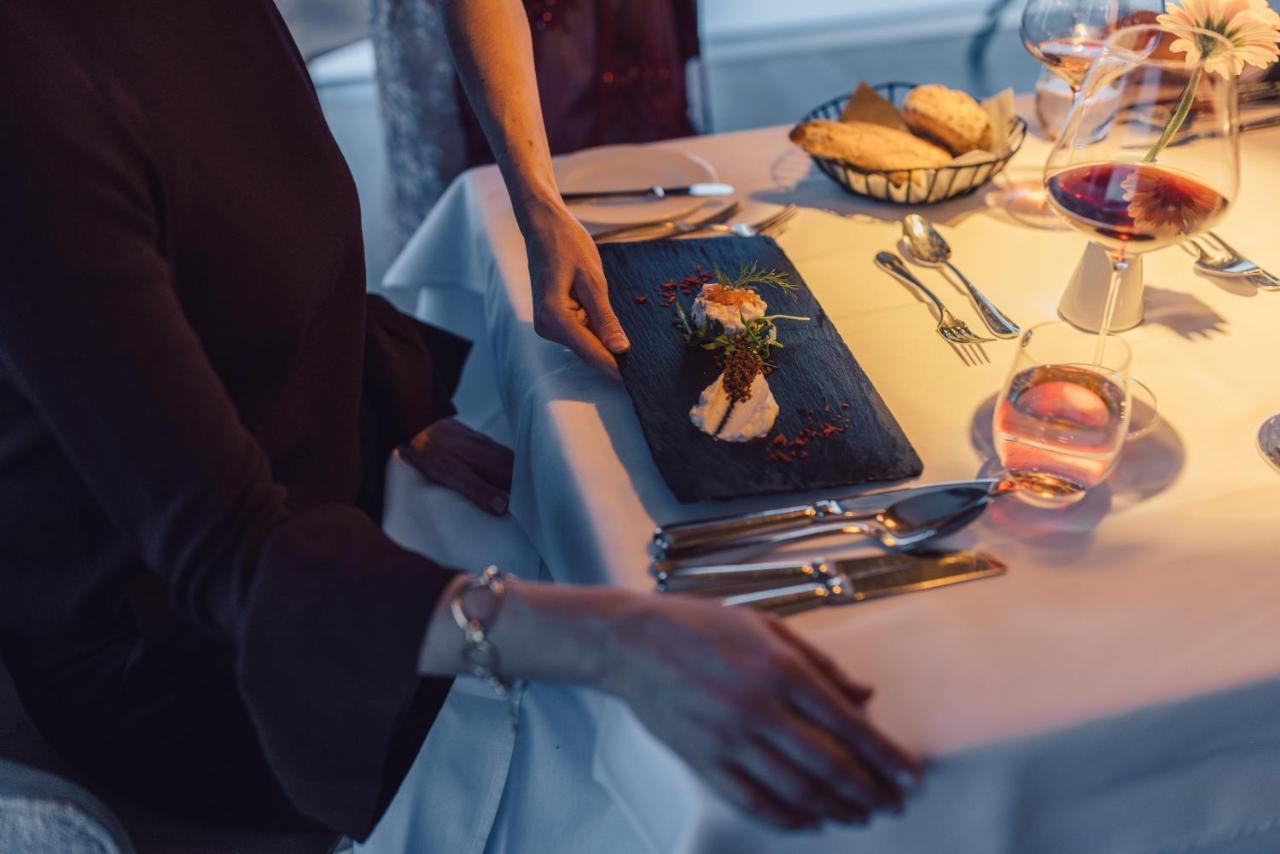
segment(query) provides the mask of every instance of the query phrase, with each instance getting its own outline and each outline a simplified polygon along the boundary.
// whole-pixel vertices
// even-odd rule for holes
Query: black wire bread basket
[[[850,194],[896,204],[933,204],[972,193],[987,183],[1004,169],[1023,144],[1027,131],[1027,123],[1015,116],[1009,131],[1007,154],[958,165],[888,170],[866,170],[845,161],[809,155],[820,170]],[[802,122],[821,119],[838,121],[851,95],[845,95],[828,101],[813,109],[802,118]],[[917,84],[896,81],[873,86],[876,91],[900,109],[907,95]]]

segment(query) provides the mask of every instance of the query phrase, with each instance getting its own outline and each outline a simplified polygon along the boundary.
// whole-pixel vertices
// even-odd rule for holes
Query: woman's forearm
[[[542,206],[559,206],[560,202],[551,167],[549,148],[538,94],[530,29],[525,9],[519,0],[441,0],[449,46],[462,84],[478,118],[510,192],[522,229],[529,211]]]
[[[539,335],[571,349],[587,363],[616,379],[620,376],[615,356],[629,349],[629,341],[613,311],[599,255],[588,233],[566,208],[556,186],[538,92],[530,28],[521,0],[441,0],[447,36],[457,71],[503,175],[527,249],[533,300],[533,327]]]
[[[604,587],[576,587],[508,580],[500,611],[486,633],[498,653],[500,675],[506,677],[604,687],[604,677],[611,671],[612,637],[626,621],[623,616],[634,609],[635,595]],[[450,604],[467,579],[463,577],[447,591],[431,618],[420,658],[419,671],[426,675],[453,675],[466,672],[464,657],[465,636],[450,612]],[[473,592],[478,608],[488,607],[492,594],[482,590]]]
[[[652,733],[666,743],[721,794],[755,816],[787,827],[810,826],[826,818],[862,823],[878,809],[897,809],[920,770],[914,761],[870,725],[863,708],[871,693],[842,674],[833,662],[775,622],[752,612],[690,597],[648,596],[603,587],[573,587],[518,581],[509,582],[498,612],[491,613],[498,596],[484,587],[468,587],[465,575],[444,594],[432,617],[420,658],[420,672],[436,676],[465,672],[465,635],[450,613],[450,602],[463,590],[467,611],[486,625],[486,637],[497,650],[497,673],[506,677],[591,686],[621,698]]]

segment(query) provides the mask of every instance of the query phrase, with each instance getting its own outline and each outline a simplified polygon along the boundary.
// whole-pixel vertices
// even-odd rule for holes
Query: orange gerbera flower
[[[1185,53],[1187,61],[1192,64],[1198,63],[1204,54],[1207,69],[1220,73],[1229,71],[1239,75],[1246,64],[1265,68],[1280,58],[1280,15],[1270,8],[1266,0],[1182,0],[1181,5],[1170,1],[1166,6],[1166,13],[1157,18],[1158,25],[1177,37],[1169,48],[1174,52]],[[1205,44],[1208,40],[1194,30],[1207,30],[1220,34],[1231,44],[1231,48],[1220,47],[1216,42]]]
[[[1223,207],[1223,197],[1215,190],[1197,181],[1189,180],[1162,170],[1152,168],[1136,170],[1122,180],[1124,198],[1128,203],[1128,212],[1136,227],[1161,235],[1197,233],[1204,222],[1217,215]]]

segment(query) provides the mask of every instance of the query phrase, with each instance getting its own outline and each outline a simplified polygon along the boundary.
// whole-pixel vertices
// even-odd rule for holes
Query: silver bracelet
[[[513,723],[517,714],[516,703],[522,684],[519,680],[512,680],[502,676],[498,649],[487,634],[499,615],[508,589],[503,574],[494,566],[489,566],[478,576],[472,578],[456,592],[450,603],[450,610],[455,621],[465,634],[466,646],[461,654],[470,674],[486,680],[499,696],[510,700]],[[481,613],[472,613],[465,600],[468,593],[477,590],[488,590],[492,604]]]

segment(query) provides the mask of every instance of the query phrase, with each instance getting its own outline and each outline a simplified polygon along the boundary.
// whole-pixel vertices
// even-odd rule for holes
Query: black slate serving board
[[[770,237],[735,237],[607,244],[600,247],[613,307],[631,340],[632,350],[620,359],[621,372],[649,446],[663,478],[679,501],[723,499],[910,478],[922,474],[922,462],[889,410],[786,255]],[[781,410],[772,432],[766,438],[745,443],[718,442],[691,423],[688,412],[720,370],[714,354],[687,346],[673,324],[674,308],[665,306],[658,290],[663,282],[692,276],[698,267],[735,276],[743,264],[785,272],[797,286],[793,298],[767,285],[758,289],[770,312],[810,317],[808,322],[778,321],[778,335],[785,345],[772,360],[778,367],[767,379]],[[821,430],[824,423],[847,428],[790,450],[772,443],[779,432],[791,439],[807,425]],[[787,450],[793,458],[788,462],[778,458],[777,450]],[[689,312],[693,298],[681,296],[681,305]]]

